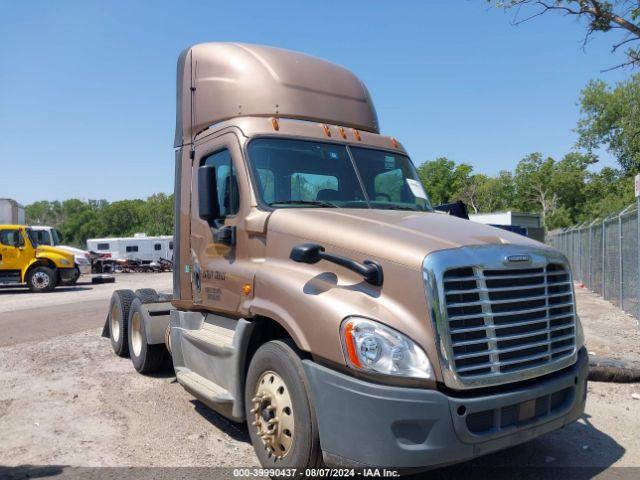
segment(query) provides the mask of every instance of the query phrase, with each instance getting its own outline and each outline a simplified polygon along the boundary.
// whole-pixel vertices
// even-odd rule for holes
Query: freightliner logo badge
[[[515,255],[510,255],[505,257],[506,262],[511,263],[524,263],[531,262],[531,256],[527,254],[517,254]]]

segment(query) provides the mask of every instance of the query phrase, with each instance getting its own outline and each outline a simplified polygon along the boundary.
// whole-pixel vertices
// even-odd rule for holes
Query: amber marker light
[[[279,124],[277,119],[276,118],[272,118],[271,121],[273,128],[275,131],[279,131]]]
[[[398,148],[399,146],[399,144],[397,140],[393,137],[391,137],[391,141],[392,145],[394,148]]]
[[[341,127],[340,126],[339,131],[340,134],[343,139],[347,139],[347,136],[345,131],[343,127]]]
[[[346,323],[344,330],[345,344],[348,356],[350,361],[352,365],[358,368],[362,368],[362,365],[357,355],[355,339],[353,333],[354,327],[352,323]]]
[[[325,124],[322,125],[325,134],[327,137],[331,137],[331,132],[329,126]]]
[[[242,287],[242,293],[246,296],[250,295],[252,291],[252,286],[249,284],[244,284]]]
[[[358,141],[361,141],[361,136],[359,131],[355,129],[352,129],[355,137]]]

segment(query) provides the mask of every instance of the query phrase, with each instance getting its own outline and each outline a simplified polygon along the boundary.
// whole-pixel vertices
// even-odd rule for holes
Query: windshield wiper
[[[321,207],[334,208],[338,208],[337,205],[328,202],[316,200],[312,201],[304,200],[286,200],[282,201],[277,201],[269,203],[268,205],[271,206],[283,204],[290,204],[311,205]]]

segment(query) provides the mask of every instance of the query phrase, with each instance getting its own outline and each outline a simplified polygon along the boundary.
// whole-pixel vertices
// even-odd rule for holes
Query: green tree
[[[463,171],[460,180],[460,186],[455,195],[464,202],[471,211],[469,213],[478,213],[482,208],[482,194],[489,179],[490,178],[483,174],[469,174],[465,175]]]
[[[141,207],[142,223],[142,230],[149,235],[168,235],[173,233],[173,194],[167,195],[163,193],[159,193],[148,197],[146,201]]]
[[[604,82],[599,80],[590,82],[581,93],[580,101],[582,116],[578,124],[577,130],[579,137],[578,145],[585,148],[590,152],[604,145],[615,157],[626,174],[632,174],[640,171],[640,74],[636,74],[626,81],[619,83],[613,88],[608,87]]]
[[[585,201],[583,210],[577,221],[589,221],[598,218],[603,218],[609,215],[619,212],[634,201],[634,182],[633,177],[626,176],[621,170],[615,169],[608,167],[604,167],[600,172],[588,174],[588,178],[584,190],[584,195]]]
[[[57,226],[61,220],[62,208],[60,202],[55,201],[51,202],[47,201],[39,201],[25,207],[26,223],[33,225],[38,225]]]
[[[435,160],[425,162],[417,168],[418,175],[428,194],[432,204],[435,205],[451,202],[458,200],[456,197],[464,188],[465,182],[468,182],[472,171],[472,167],[466,164],[457,164],[443,156]]]
[[[103,229],[106,235],[121,236],[128,236],[138,232],[142,232],[144,225],[143,207],[145,202],[142,200],[124,200],[114,202],[104,206],[100,211],[103,225]]]
[[[588,176],[587,167],[597,161],[594,156],[572,152],[557,163],[552,157],[545,158],[539,153],[530,154],[518,163],[515,172],[515,206],[522,211],[540,212],[542,224],[548,228],[568,226],[576,221],[584,210],[585,184]]]
[[[485,212],[505,211],[511,209],[515,202],[515,185],[512,173],[508,171],[501,171],[497,177],[488,177],[480,186],[478,192],[478,202],[480,206],[480,211]]]

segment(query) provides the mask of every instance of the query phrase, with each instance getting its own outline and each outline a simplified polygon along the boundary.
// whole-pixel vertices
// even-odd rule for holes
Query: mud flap
[[[109,315],[107,315],[103,329],[101,335],[101,337],[108,338],[110,338],[109,317]]]

